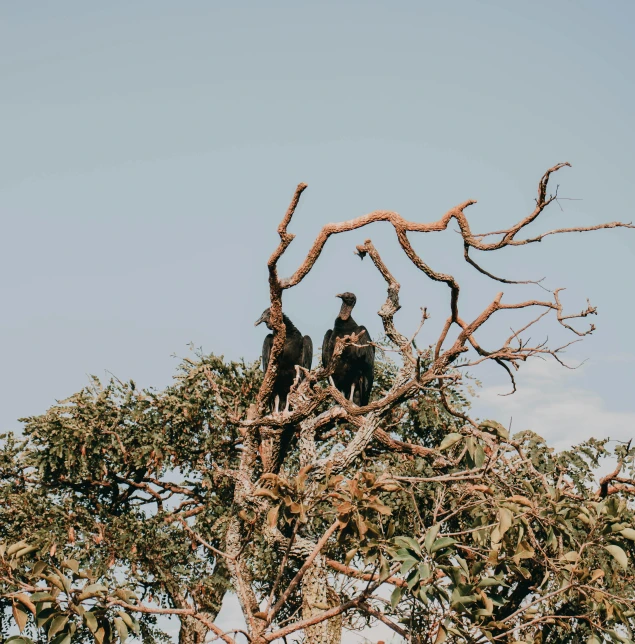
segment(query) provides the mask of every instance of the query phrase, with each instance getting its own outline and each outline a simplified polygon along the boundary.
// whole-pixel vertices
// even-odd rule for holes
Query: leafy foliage
[[[213,469],[236,464],[235,432],[226,431],[207,376],[222,377],[224,389],[232,392],[237,406],[252,399],[262,377],[253,364],[224,363],[221,358],[200,356],[195,363],[186,361],[179,370],[175,384],[164,391],[138,391],[134,382],[123,383],[113,378],[105,387],[95,377],[90,386],[56,405],[41,416],[25,419],[24,441],[10,435],[2,436],[0,459],[0,556],[7,577],[2,581],[2,607],[15,606],[15,592],[44,584],[37,581],[40,565],[62,567],[64,561],[75,561],[79,569],[74,573],[110,590],[90,599],[106,611],[98,617],[112,626],[103,635],[104,643],[125,632],[119,620],[130,630],[130,625],[114,610],[105,608],[123,592],[137,592],[141,599],[153,598],[158,607],[182,607],[184,596],[195,596],[199,608],[215,616],[228,585],[226,571],[214,558],[207,558],[179,519],[194,513],[196,523],[212,544],[220,545],[224,521],[231,510],[232,483],[215,475]],[[79,639],[86,636],[72,617],[86,600],[78,589],[69,598],[49,580],[62,614],[69,618],[63,633],[76,632]],[[156,616],[142,613],[138,622],[145,642],[164,639],[155,626]],[[30,550],[12,552],[20,542],[28,543]],[[42,564],[30,561],[37,554]]]
[[[523,335],[551,312],[560,327],[582,338],[594,331],[571,326],[598,312],[590,303],[579,313],[565,313],[559,288],[543,300],[505,302],[501,292],[472,321],[462,319],[458,280],[427,265],[412,247],[407,233],[439,233],[455,220],[463,242],[463,259],[484,276],[507,283],[516,283],[493,275],[470,258],[470,250],[490,252],[539,242],[552,235],[634,226],[620,222],[556,229],[523,239],[526,230],[558,196],[547,192],[551,175],[570,165],[561,162],[542,174],[533,211],[506,229],[474,235],[464,211],[475,201],[464,201],[433,223],[410,222],[388,210],[323,227],[303,262],[289,279],[279,278],[277,263],[295,237],[287,230],[306,184],[299,184],[278,229],[280,241],[268,262],[272,347],[265,375],[254,365],[198,354],[182,363],[173,385],[162,391],[138,390],[134,382],[100,381],[25,422],[24,440],[5,434],[0,450],[0,633],[18,630],[7,642],[123,642],[132,634],[149,643],[166,639],[155,624],[157,614],[178,615],[181,621],[180,644],[203,642],[209,633],[230,644],[241,629],[226,634],[214,622],[228,589],[238,594],[250,644],[267,644],[303,630],[307,644],[339,644],[343,625],[354,630],[379,619],[412,644],[505,642],[511,644],[635,643],[635,592],[632,560],[635,553],[635,448],[620,444],[610,453],[607,441],[592,441],[558,454],[532,431],[511,436],[499,422],[469,417],[467,370],[489,360],[505,370],[515,388],[514,371],[532,357],[559,358],[565,348],[533,343]],[[339,338],[333,350],[334,361],[315,370],[302,370],[287,396],[290,412],[268,413],[285,339],[281,296],[310,273],[329,237],[382,221],[390,223],[407,258],[426,278],[449,287],[450,314],[437,341],[424,351],[397,330],[393,318],[399,307],[399,286],[370,239],[356,248],[359,257],[368,256],[387,284],[387,298],[379,313],[387,337],[383,347],[399,354],[400,362],[377,361],[371,403],[359,408],[328,382],[346,345],[358,338]],[[491,349],[482,348],[475,336],[494,315],[516,310],[529,311],[534,318]],[[606,458],[618,461],[614,471],[596,482],[597,470]]]
[[[630,642],[633,638],[635,515],[629,496],[618,490],[598,492],[593,473],[608,454],[606,441],[590,441],[571,451],[556,453],[535,433],[525,432],[510,438],[504,426],[485,420],[475,430],[448,412],[434,392],[410,398],[391,410],[383,423],[394,439],[416,441],[432,450],[430,457],[384,450],[374,444],[350,471],[328,476],[311,492],[310,468],[303,468],[291,451],[281,473],[262,475],[256,495],[270,504],[264,516],[256,508],[239,510],[252,535],[244,553],[262,597],[279,598],[302,562],[290,562],[275,586],[285,552],[270,548],[263,525],[287,536],[317,541],[333,521],[337,522],[336,539],[328,541],[323,554],[334,563],[341,603],[355,599],[362,574],[374,575],[393,589],[387,605],[370,597],[367,601],[412,634],[433,633],[435,642],[493,641],[552,642]],[[163,391],[138,391],[134,383],[92,381],[92,385],[36,417],[26,418],[24,440],[5,434],[0,455],[0,561],[4,635],[17,626],[21,634],[6,641],[18,643],[45,637],[54,643],[124,641],[133,634],[149,642],[165,639],[156,626],[156,613],[141,610],[190,611],[214,619],[230,583],[222,555],[224,530],[233,511],[233,475],[240,453],[240,432],[218,395],[246,409],[254,400],[262,377],[255,365],[227,363],[214,356],[199,355],[181,365],[174,384]],[[323,435],[320,449],[324,454],[335,453],[350,439],[351,428],[342,423]],[[378,398],[395,378],[396,366],[386,359],[377,364]],[[282,622],[299,609],[301,594],[292,592],[278,618]],[[614,454],[632,474],[635,451],[619,445]],[[363,609],[348,613],[347,626],[355,628],[367,623]],[[466,408],[466,400],[453,391],[454,408]]]

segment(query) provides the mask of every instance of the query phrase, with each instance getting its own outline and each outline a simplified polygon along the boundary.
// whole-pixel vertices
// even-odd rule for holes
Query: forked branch
[[[511,284],[536,284],[540,281],[519,281],[493,275],[470,258],[471,249],[486,252],[538,242],[550,235],[616,228],[634,228],[631,223],[612,222],[594,226],[561,228],[530,237],[520,237],[527,227],[536,221],[558,195],[548,193],[550,176],[570,164],[560,163],[547,170],[539,181],[536,203],[531,213],[506,229],[479,234],[473,233],[464,210],[477,202],[468,199],[445,213],[438,221],[423,223],[407,221],[394,211],[375,211],[348,221],[323,226],[301,264],[289,278],[280,279],[277,264],[295,236],[287,231],[306,184],[299,184],[278,229],[280,242],[268,261],[271,319],[274,337],[268,368],[258,395],[257,413],[246,419],[234,419],[244,433],[246,446],[241,455],[241,482],[236,488],[235,503],[238,508],[255,507],[264,515],[272,506],[269,498],[254,499],[258,437],[279,435],[290,427],[299,435],[299,461],[307,481],[303,499],[308,504],[318,497],[325,477],[348,471],[372,443],[375,450],[433,459],[442,464],[448,462],[438,450],[395,439],[385,421],[393,410],[407,400],[433,387],[446,410],[462,421],[459,431],[480,437],[487,454],[493,459],[497,448],[491,436],[480,429],[478,423],[463,412],[453,409],[447,393],[448,382],[455,385],[461,381],[461,368],[492,361],[507,371],[515,391],[514,372],[531,357],[548,355],[562,362],[558,354],[569,344],[552,349],[544,342],[533,343],[523,335],[552,311],[561,326],[581,338],[593,332],[594,326],[578,331],[570,321],[597,314],[591,303],[578,314],[564,314],[559,288],[552,293],[553,299],[529,299],[519,302],[505,303],[501,292],[471,321],[464,320],[460,311],[460,285],[453,275],[437,271],[419,256],[412,245],[408,234],[444,232],[453,219],[463,240],[464,260],[480,273],[496,281]],[[367,254],[387,284],[387,297],[379,312],[385,334],[402,357],[400,368],[389,391],[362,407],[356,406],[329,383],[333,363],[314,371],[302,370],[290,391],[291,413],[266,415],[285,339],[285,326],[282,320],[282,292],[299,285],[315,265],[331,236],[363,228],[375,222],[389,222],[406,257],[431,281],[445,283],[450,290],[450,311],[441,333],[428,352],[418,351],[413,340],[398,330],[393,319],[400,308],[399,295],[400,286],[369,238],[356,249],[362,260]],[[352,608],[382,620],[384,616],[368,603],[379,583],[375,573],[361,572],[339,563],[332,567],[340,573],[370,581],[367,589],[356,597],[313,617],[273,630],[275,618],[312,563],[336,529],[336,523],[321,535],[299,536],[291,544],[275,526],[264,527],[266,540],[281,551],[282,567],[296,563],[298,568],[289,587],[261,620],[256,619],[256,595],[244,571],[246,564],[240,557],[250,534],[242,522],[232,522],[231,547],[225,548],[235,581],[240,583],[237,589],[255,643],[269,642],[338,615]],[[485,348],[476,337],[482,328],[493,316],[520,309],[533,310],[531,320],[494,348]],[[345,422],[351,439],[340,451],[320,452],[316,439],[318,428],[328,429],[338,422]],[[359,342],[360,338],[352,336],[336,343],[334,362],[347,345]],[[215,390],[218,404],[230,411],[221,391]],[[617,471],[611,480],[629,488],[629,481],[620,479]],[[523,458],[521,447],[509,439],[508,444]],[[458,359],[471,351],[471,357],[460,364]],[[399,632],[401,627],[391,623],[387,625]],[[284,455],[271,461],[283,463]],[[429,316],[424,308],[422,323]],[[390,582],[401,585],[395,576]]]

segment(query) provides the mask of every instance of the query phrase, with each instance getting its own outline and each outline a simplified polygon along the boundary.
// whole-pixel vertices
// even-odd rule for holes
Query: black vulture
[[[366,328],[357,324],[351,316],[352,310],[356,303],[356,297],[353,293],[348,292],[336,295],[343,300],[340,312],[334,323],[334,328],[326,332],[323,342],[322,351],[322,363],[325,368],[330,364],[337,339],[348,335],[355,334],[359,336],[356,346],[346,346],[332,375],[335,386],[346,396],[359,406],[363,406],[368,404],[373,383],[374,373],[375,347],[371,344],[372,340]]]
[[[278,373],[273,387],[272,398],[275,403],[275,413],[279,411],[280,406],[287,409],[288,404],[287,397],[296,377],[296,364],[310,370],[313,353],[313,345],[310,336],[303,336],[287,316],[283,314],[283,319],[286,329],[285,343],[282,354],[280,357]],[[262,357],[262,369],[266,372],[269,361],[275,333],[269,333],[263,342]],[[270,321],[270,311],[268,307],[255,323],[255,327],[264,322],[269,329],[273,331]]]

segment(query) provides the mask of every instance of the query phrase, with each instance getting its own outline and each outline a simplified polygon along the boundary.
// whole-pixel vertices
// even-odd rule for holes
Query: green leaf
[[[90,584],[84,587],[80,593],[77,598],[80,601],[90,598],[102,593],[107,593],[108,589],[105,585],[97,583],[93,584]]]
[[[429,553],[432,545],[436,538],[441,526],[440,524],[436,524],[430,527],[426,534],[424,542],[424,546]]]
[[[428,590],[432,587],[420,585],[418,588],[413,591],[413,595],[417,597],[424,605],[429,606],[430,600],[427,594]]]
[[[63,630],[67,623],[69,618],[67,615],[58,615],[52,622],[48,632],[48,637],[49,641],[58,633]]]
[[[391,555],[397,560],[402,561],[410,557],[414,556],[410,550],[406,548],[400,548],[399,550],[395,551],[391,549],[390,550]]]
[[[630,540],[635,541],[635,530],[631,528],[627,528],[620,531],[620,534],[626,538]]]
[[[385,557],[381,556],[380,571],[380,575],[379,577],[380,581],[383,581],[390,577],[390,568],[388,562]]]
[[[499,423],[495,421],[489,420],[485,420],[477,427],[482,431],[493,433],[497,435],[501,438],[505,440],[509,440],[509,433],[507,429]]]
[[[479,443],[476,447],[473,459],[474,459],[474,463],[476,468],[480,468],[483,466],[485,459],[485,452],[482,446]]]
[[[38,608],[36,618],[36,626],[43,629],[47,622],[51,620],[58,612],[57,607],[46,606],[40,603],[36,605]]]
[[[446,435],[439,446],[439,451],[443,451],[451,447],[460,441],[463,437],[463,435],[459,433],[451,433]]]
[[[401,574],[406,574],[412,567],[418,563],[418,562],[415,558],[409,557],[403,561],[400,571]]]
[[[457,540],[450,537],[443,537],[436,540],[432,545],[430,549],[430,555],[442,549],[450,546],[457,542]]]
[[[118,609],[117,614],[125,622],[127,627],[131,630],[134,630],[134,621],[133,623],[132,617],[123,611]]]
[[[456,559],[461,567],[467,578],[469,579],[470,575],[467,563],[462,557],[456,555]]]
[[[131,620],[133,624],[132,627],[133,632],[138,636],[140,633],[140,626],[138,620],[134,617],[131,616]]]
[[[466,445],[467,451],[471,458],[474,459],[474,453],[476,445],[475,441],[473,436],[470,436],[470,437],[466,439]]]
[[[604,548],[611,554],[625,571],[628,567],[628,559],[626,554],[622,548],[616,545],[609,545]]]
[[[358,547],[354,547],[347,551],[347,552],[345,556],[345,565],[349,565],[350,561],[354,558],[358,551]]]
[[[499,532],[501,540],[505,533],[508,531],[512,524],[513,520],[513,513],[508,509],[500,506],[499,511]]]
[[[90,611],[84,612],[83,618],[86,624],[86,625],[93,634],[97,631],[98,625],[97,619],[94,613]]]
[[[418,569],[420,577],[422,581],[428,580],[431,576],[431,573],[429,564],[425,563],[420,563]]]
[[[420,578],[418,569],[409,579],[407,585],[408,590],[412,591],[413,587],[418,584]]]
[[[37,561],[34,566],[31,572],[32,575],[37,576],[38,576],[46,569],[47,565],[45,562],[41,561]]]
[[[396,586],[391,595],[391,606],[394,611],[399,602],[401,598],[402,594],[402,588],[398,586]]]
[[[52,640],[50,644],[71,644],[71,634],[69,633],[61,633],[57,636],[56,636],[54,640]]]
[[[624,644],[632,644],[632,640],[628,639],[630,638],[625,637],[618,633],[614,630],[607,630],[608,634],[610,635],[614,642],[618,642]]]
[[[55,601],[55,597],[53,597],[47,590],[42,592],[37,592],[32,594],[30,598],[32,602],[36,603],[45,602]]]
[[[395,542],[398,546],[412,550],[415,553],[420,556],[422,555],[422,551],[420,546],[417,540],[411,537],[405,537],[401,536],[394,539]]]
[[[129,634],[128,629],[124,621],[119,617],[114,617],[114,623],[121,642],[123,644],[126,640]]]

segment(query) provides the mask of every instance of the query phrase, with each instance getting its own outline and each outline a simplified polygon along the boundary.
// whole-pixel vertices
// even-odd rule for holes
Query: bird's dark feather
[[[272,332],[265,337],[263,344],[262,355],[262,368],[264,372],[266,372],[269,362],[274,337]]]
[[[303,336],[287,316],[283,314],[283,319],[286,329],[285,341],[282,353],[280,357],[278,368],[272,394],[272,402],[279,396],[281,410],[286,404],[287,396],[296,377],[296,364],[307,369],[311,369],[312,355],[313,351],[312,342],[309,336]],[[269,362],[275,334],[269,333],[263,342],[262,357],[262,369],[266,372]]]
[[[301,366],[310,370],[313,356],[313,344],[311,338],[306,334],[303,339],[303,345],[301,362]]]
[[[344,350],[334,369],[332,377],[337,388],[348,398],[351,391],[351,387],[355,385],[353,402],[361,406],[368,404],[374,379],[375,347],[369,344],[372,340],[366,328],[357,324],[350,315],[345,321],[338,316],[335,321],[333,329],[328,331],[325,335],[322,349],[323,365],[328,366],[331,360],[337,338],[341,338],[354,334],[358,336],[357,346],[347,346]]]
[[[325,334],[323,341],[322,348],[322,364],[323,368],[326,368],[330,362],[334,348],[334,344],[331,343],[331,338],[333,331],[331,328]]]

